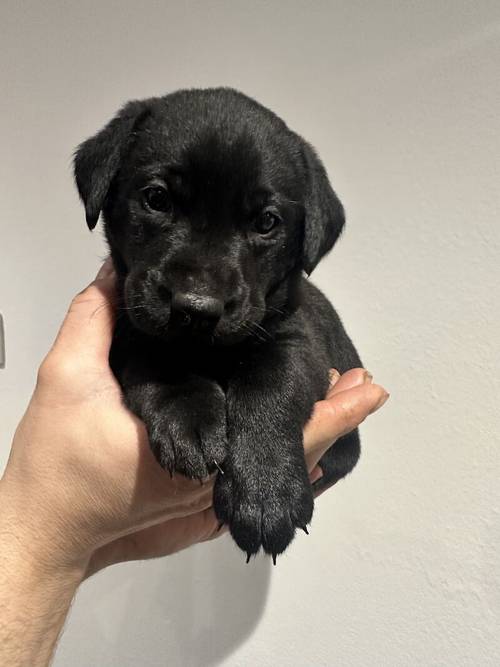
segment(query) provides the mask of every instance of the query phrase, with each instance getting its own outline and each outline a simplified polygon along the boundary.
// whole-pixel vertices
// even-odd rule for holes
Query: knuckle
[[[50,384],[56,381],[69,381],[75,378],[80,372],[78,362],[72,359],[62,356],[50,353],[43,361],[38,370],[37,384]]]
[[[87,303],[88,301],[92,300],[93,294],[93,290],[92,286],[88,286],[83,290],[76,294],[71,300],[69,308],[69,312],[79,308],[83,304]]]
[[[49,354],[42,362],[38,370],[37,379],[37,385],[43,384],[51,380],[54,374],[55,368],[54,369],[55,364],[51,356]]]
[[[341,402],[337,407],[337,414],[339,431],[341,435],[351,430],[358,425],[359,421],[358,416],[356,412],[355,406],[348,402]]]

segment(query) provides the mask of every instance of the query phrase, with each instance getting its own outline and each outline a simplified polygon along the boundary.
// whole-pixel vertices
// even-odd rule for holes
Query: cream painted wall
[[[500,664],[499,303],[500,6],[497,2],[456,0],[323,2],[274,1],[150,2],[24,2],[3,0],[1,8],[0,306],[7,326],[7,368],[0,372],[0,467],[5,463],[13,430],[29,397],[38,364],[52,340],[70,297],[90,280],[105,251],[99,234],[88,234],[71,179],[70,158],[74,145],[100,127],[125,100],[192,86],[233,85],[273,108],[317,147],[346,206],[349,223],[345,237],[313,277],[338,307],[369,369],[393,394],[385,409],[363,427],[364,456],[355,473],[319,501],[309,537],[301,535],[275,569],[263,558],[248,567],[227,537],[166,560],[120,566],[94,577],[80,591],[56,657],[55,667],[249,666],[487,666]]]

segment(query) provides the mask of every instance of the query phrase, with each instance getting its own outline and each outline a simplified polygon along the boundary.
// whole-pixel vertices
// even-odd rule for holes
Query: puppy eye
[[[171,208],[171,202],[167,190],[160,186],[153,186],[142,189],[143,203],[146,209],[159,212],[168,212]]]
[[[265,211],[256,219],[255,224],[255,229],[259,234],[263,235],[267,235],[281,223],[281,220],[279,216],[270,211]]]

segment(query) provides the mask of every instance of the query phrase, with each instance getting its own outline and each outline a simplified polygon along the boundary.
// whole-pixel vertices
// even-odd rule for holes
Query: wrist
[[[37,513],[38,508],[35,498],[28,502],[17,494],[12,485],[3,477],[0,481],[0,543],[2,547],[0,554],[4,567],[8,569],[13,563],[13,576],[20,570],[27,579],[35,578],[41,581],[56,581],[60,579],[66,582],[80,583],[84,576],[89,557],[86,553],[77,549],[68,531],[67,535],[56,519],[41,511]]]
[[[0,521],[0,537],[1,541],[0,554],[0,588],[2,592],[2,604],[8,603],[11,608],[30,606],[35,611],[55,613],[67,609],[77,589],[84,578],[85,570],[79,565],[60,567],[55,562],[50,564],[44,553],[42,557],[39,556],[40,552],[34,549],[28,548],[13,535],[4,532],[4,528]]]
[[[22,522],[22,517],[0,480],[0,663],[22,667],[47,667],[57,639],[76,591],[83,577],[82,564],[75,563],[62,564],[58,545],[51,549],[45,539],[39,539],[39,533],[30,534],[28,526]]]

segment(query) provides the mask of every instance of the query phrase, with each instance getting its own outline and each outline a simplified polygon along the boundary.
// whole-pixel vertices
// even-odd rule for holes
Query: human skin
[[[144,424],[124,407],[119,386],[107,364],[114,322],[115,277],[108,259],[93,283],[73,300],[54,345],[40,367],[35,391],[15,434],[9,460],[0,483],[0,663],[14,667],[42,667],[48,664],[75,591],[82,580],[104,567],[121,561],[164,556],[222,534],[212,509],[213,476],[200,483],[175,474],[172,478],[159,466],[150,450]],[[353,369],[341,377],[332,370],[330,390],[325,400],[318,402],[304,432],[306,458],[312,482],[322,474],[316,463],[337,438],[353,429],[385,402],[389,394],[363,369]]]

